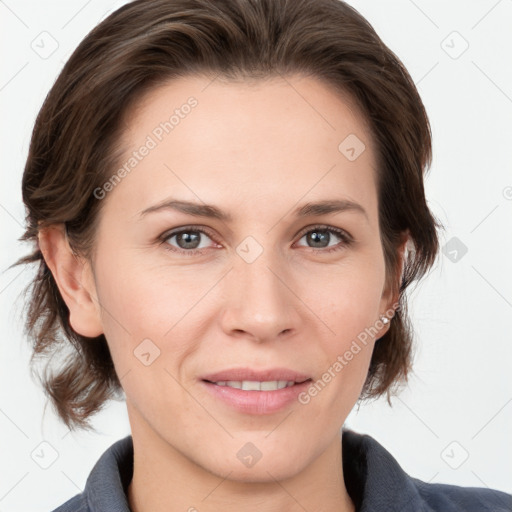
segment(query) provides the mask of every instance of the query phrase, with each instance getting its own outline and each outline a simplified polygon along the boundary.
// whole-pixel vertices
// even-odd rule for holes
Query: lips
[[[297,383],[303,382],[312,378],[310,376],[304,373],[285,368],[278,368],[263,370],[259,370],[248,368],[233,368],[219,371],[202,376],[201,379],[212,383],[226,381],[257,381],[261,382],[268,381],[293,381]]]
[[[228,386],[216,384],[206,380],[202,380],[200,384],[209,396],[213,398],[213,406],[227,407],[239,413],[253,415],[269,415],[277,413],[298,403],[298,396],[306,391],[311,384],[311,379],[308,379],[301,383],[295,383],[294,380],[292,385],[280,389],[268,390],[246,390]],[[219,378],[215,375],[223,376],[226,373],[211,374],[207,377],[214,378]],[[294,373],[296,377],[303,378],[303,374]],[[257,372],[258,378],[261,378],[262,372]]]

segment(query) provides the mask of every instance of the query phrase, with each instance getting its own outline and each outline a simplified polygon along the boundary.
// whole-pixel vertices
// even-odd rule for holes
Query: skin
[[[71,253],[60,225],[41,231],[39,243],[70,311],[71,326],[85,336],[105,335],[124,390],[134,445],[134,476],[127,495],[133,512],[242,510],[247,511],[355,511],[343,482],[340,428],[359,397],[367,372],[375,340],[385,335],[385,325],[307,406],[296,402],[282,410],[268,415],[243,414],[208,394],[200,377],[222,369],[247,366],[258,369],[285,367],[308,374],[316,382],[363,330],[376,322],[398,299],[386,286],[384,261],[378,222],[375,149],[362,116],[350,102],[314,78],[295,76],[248,83],[200,77],[180,78],[146,94],[126,116],[128,128],[122,139],[128,157],[168,115],[194,95],[199,104],[104,198],[92,263]],[[140,216],[140,212],[170,197],[215,205],[233,216],[232,222],[194,216],[169,209]],[[367,214],[352,210],[298,218],[291,212],[301,204],[327,199],[348,199],[361,205]],[[190,225],[207,229],[213,236],[191,232],[200,239],[201,254],[186,255],[187,245],[175,236],[159,241],[161,234]],[[350,134],[356,134],[367,148],[352,162],[337,147]],[[142,340],[150,338],[161,354],[147,367],[133,353]],[[323,230],[325,243],[315,246],[310,231],[317,225],[342,229],[352,237],[352,244]],[[262,247],[262,253],[249,264],[236,249],[250,235]],[[250,469],[240,462],[236,453],[250,441],[263,455]]]

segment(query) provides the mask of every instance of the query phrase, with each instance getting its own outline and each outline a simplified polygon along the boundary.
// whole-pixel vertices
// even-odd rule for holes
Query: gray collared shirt
[[[386,449],[370,436],[343,429],[342,442],[343,468],[345,484],[358,512],[512,512],[512,495],[500,491],[474,487],[463,487],[445,484],[429,484],[412,477],[405,473],[398,463]],[[91,471],[84,490],[52,512],[131,512],[126,493],[133,474],[133,444],[131,434],[113,444],[100,458]]]

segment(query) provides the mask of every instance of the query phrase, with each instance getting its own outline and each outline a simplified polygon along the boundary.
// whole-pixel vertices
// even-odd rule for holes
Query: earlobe
[[[100,315],[100,311],[90,265],[85,259],[80,257],[73,252],[68,242],[63,224],[59,224],[40,229],[38,236],[39,246],[45,261],[55,280],[61,295],[69,310],[69,322],[74,331],[83,336],[92,338],[101,335],[103,331]]]

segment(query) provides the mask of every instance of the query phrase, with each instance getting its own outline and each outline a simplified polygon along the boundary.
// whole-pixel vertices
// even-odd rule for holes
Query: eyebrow
[[[194,216],[218,219],[225,222],[233,222],[233,217],[228,213],[223,211],[214,205],[202,204],[190,201],[180,200],[169,198],[140,212],[140,218],[150,213],[168,210],[173,210]],[[369,220],[367,212],[360,204],[350,200],[344,199],[334,199],[315,202],[309,202],[301,206],[294,210],[293,214],[300,218],[310,216],[319,216],[334,213],[339,213],[347,211],[357,212],[362,214]]]

